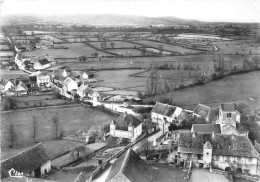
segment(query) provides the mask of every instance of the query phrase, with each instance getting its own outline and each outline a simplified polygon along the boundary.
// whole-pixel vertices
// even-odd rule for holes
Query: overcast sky
[[[251,22],[260,22],[260,0],[4,0],[4,1],[1,7],[1,15],[20,14],[26,14],[49,15],[56,14],[60,15],[69,14],[112,14],[135,15],[141,15],[151,17],[156,17],[169,16],[187,19],[192,19],[206,21],[228,21]]]

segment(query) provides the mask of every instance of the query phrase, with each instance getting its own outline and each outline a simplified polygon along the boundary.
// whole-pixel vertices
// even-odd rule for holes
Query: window
[[[231,117],[231,113],[227,113],[227,117]]]
[[[202,158],[202,154],[198,154],[198,159],[201,160]]]

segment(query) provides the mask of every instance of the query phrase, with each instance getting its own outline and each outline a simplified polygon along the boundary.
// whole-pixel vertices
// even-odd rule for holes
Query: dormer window
[[[230,118],[231,117],[231,113],[227,113],[227,117]]]

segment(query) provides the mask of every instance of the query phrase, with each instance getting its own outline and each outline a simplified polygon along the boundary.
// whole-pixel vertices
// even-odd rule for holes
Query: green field
[[[110,53],[115,53],[119,55],[131,57],[132,56],[141,56],[141,51],[140,51],[137,49],[109,49],[106,51],[112,52]]]
[[[9,130],[11,122],[14,126],[15,134],[16,136],[15,145],[24,146],[33,143],[32,133],[33,135],[33,116],[35,116],[37,121],[37,141],[43,141],[50,140],[55,138],[55,128],[53,127],[52,118],[53,116],[57,116],[59,120],[61,128],[63,129],[64,135],[68,135],[78,130],[87,130],[96,125],[101,125],[106,122],[111,121],[114,117],[105,113],[98,111],[94,109],[74,105],[74,106],[63,107],[51,108],[35,109],[15,111],[5,113],[1,113],[1,147],[6,148],[9,144],[10,140],[9,139],[10,135]]]
[[[55,58],[76,58],[83,55],[90,57],[92,56],[91,54],[95,52],[96,52],[100,55],[105,56],[109,55],[109,54],[98,51],[95,51],[97,50],[93,48],[81,43],[73,43],[69,44],[63,43],[65,44],[59,44],[69,48],[67,49],[37,49],[33,51],[23,52],[22,53],[23,56],[35,56],[45,54],[47,54],[54,57]]]
[[[239,100],[244,100],[249,98],[253,98],[256,101],[255,108],[260,108],[260,74],[259,70],[254,72],[246,73],[237,75],[229,76],[225,78],[218,81],[214,81],[202,86],[197,86],[176,91],[167,94],[166,97],[171,99],[173,104],[174,103],[181,106],[185,106],[196,105],[200,103],[216,107],[222,102],[227,102]],[[159,95],[161,96],[150,97],[144,100],[149,101],[158,101],[162,98],[164,98],[164,95]]]
[[[107,43],[106,41],[107,48],[137,48],[142,46],[137,44],[136,44],[123,41],[109,41]],[[104,42],[101,41],[99,42],[90,42],[91,45],[100,49],[101,48],[101,44]],[[111,44],[109,44],[113,42],[114,44],[114,46],[111,46]],[[88,38],[91,40],[94,38]]]

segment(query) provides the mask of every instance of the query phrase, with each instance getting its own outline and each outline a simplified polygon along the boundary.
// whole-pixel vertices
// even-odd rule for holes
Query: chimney
[[[196,132],[192,132],[192,137],[195,138],[196,138]]]
[[[215,137],[215,132],[213,130],[211,135],[212,139],[216,138]]]

